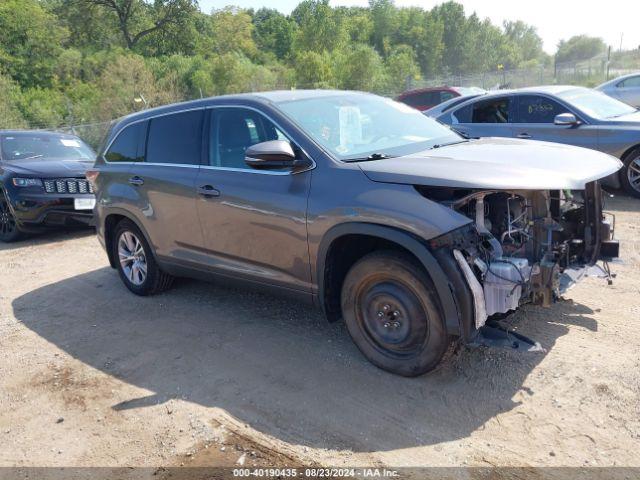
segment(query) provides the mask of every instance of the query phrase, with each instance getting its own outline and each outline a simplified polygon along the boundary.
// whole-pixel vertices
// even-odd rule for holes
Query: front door
[[[312,172],[308,171],[293,174],[287,170],[275,171],[255,170],[244,163],[245,149],[254,144],[277,139],[291,140],[265,116],[255,110],[241,107],[220,107],[211,109],[208,130],[208,164],[200,169],[196,183],[199,193],[196,203],[204,240],[206,261],[216,272],[262,283],[310,292],[311,286],[306,219],[306,210]]]
[[[586,124],[574,125],[555,125],[554,120],[557,115],[563,113],[574,113],[567,107],[548,97],[540,95],[524,95],[516,95],[516,111],[514,127],[514,137],[520,138],[559,143],[594,149],[598,149],[598,139],[597,128]]]

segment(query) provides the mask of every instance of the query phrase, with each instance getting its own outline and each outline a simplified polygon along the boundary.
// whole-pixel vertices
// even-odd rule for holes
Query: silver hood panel
[[[484,138],[463,143],[426,151],[406,156],[358,163],[360,167],[371,180],[378,182],[447,187],[528,190],[567,189],[584,189],[586,183],[611,175],[622,167],[622,163],[615,157],[593,150],[553,143],[503,138]]]

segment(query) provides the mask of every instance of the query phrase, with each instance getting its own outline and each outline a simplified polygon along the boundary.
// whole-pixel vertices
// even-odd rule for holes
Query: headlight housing
[[[38,187],[36,186],[42,187],[43,184],[41,179],[37,178],[21,178],[17,177],[12,179],[13,185],[17,187]]]

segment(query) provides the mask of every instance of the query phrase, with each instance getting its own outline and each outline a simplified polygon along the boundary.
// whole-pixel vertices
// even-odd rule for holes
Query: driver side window
[[[266,117],[251,109],[231,107],[217,108],[212,111],[209,135],[209,165],[217,167],[251,170],[244,160],[247,148],[258,143],[274,140],[288,140],[284,134],[270,121]]]

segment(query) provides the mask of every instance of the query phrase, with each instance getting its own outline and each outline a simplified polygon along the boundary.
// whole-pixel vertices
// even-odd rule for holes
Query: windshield
[[[603,93],[597,91],[585,89],[577,89],[559,93],[558,96],[593,118],[602,119],[614,118],[636,112],[636,109],[624,103],[614,99]]]
[[[342,95],[318,97],[279,102],[278,107],[299,125],[316,141],[340,160],[365,159],[370,156],[395,156],[406,155],[430,148],[437,144],[441,144],[463,141],[461,137],[448,128],[425,116],[420,112],[402,103],[373,95],[355,93]]]
[[[11,134],[0,136],[0,145],[2,152],[2,158],[9,161],[14,160],[21,160],[39,158],[74,159],[83,160],[95,160],[95,153],[88,146],[77,137],[69,135],[59,135],[28,133]]]

